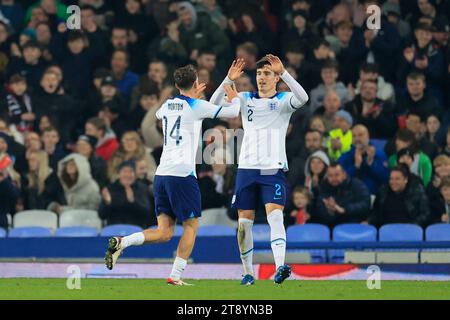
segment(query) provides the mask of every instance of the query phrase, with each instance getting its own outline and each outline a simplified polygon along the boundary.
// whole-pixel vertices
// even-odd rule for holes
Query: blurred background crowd
[[[381,224],[405,222],[426,226],[431,223],[449,221],[450,201],[450,54],[449,37],[450,0],[245,0],[199,0],[195,1],[151,0],[21,0],[0,0],[0,77],[2,85],[0,99],[0,227],[7,227],[6,214],[29,209],[45,209],[60,213],[69,209],[93,209],[107,224],[126,223],[146,227],[155,223],[152,195],[152,183],[163,145],[161,125],[153,116],[163,101],[176,93],[171,76],[175,68],[190,63],[197,66],[199,81],[206,84],[205,99],[209,98],[224,78],[233,59],[239,57],[246,61],[245,74],[235,82],[238,91],[255,91],[256,62],[267,53],[279,55],[291,75],[299,81],[309,94],[309,103],[292,116],[287,138],[287,153],[290,169],[287,173],[290,189],[285,221],[290,224],[316,222],[332,226],[347,222]],[[202,194],[202,208],[229,207],[237,165],[225,165],[218,162],[212,165],[200,164],[197,173]],[[240,118],[229,120],[204,121],[203,130],[214,128],[222,132],[243,127]],[[81,7],[81,30],[67,30],[67,7],[73,3]],[[374,4],[381,9],[380,29],[367,29],[367,7]],[[279,82],[279,91],[289,90],[284,83]],[[235,219],[237,214],[230,209],[229,216]],[[215,142],[211,137],[202,146]],[[262,213],[256,221],[265,221]]]

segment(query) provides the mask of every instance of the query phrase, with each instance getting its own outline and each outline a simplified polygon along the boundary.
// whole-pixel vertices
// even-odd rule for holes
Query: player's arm
[[[245,65],[245,63],[243,59],[236,59],[238,60],[234,60],[228,71],[227,75],[221,84],[216,90],[211,97],[210,100],[211,103],[218,105],[222,103],[226,94],[224,86],[228,85],[231,86],[237,78],[238,79],[243,73],[243,69]]]
[[[284,67],[281,61],[278,57],[269,54],[267,57],[268,60],[271,65],[273,71],[279,74],[281,79],[285,82],[290,89],[293,94],[289,101],[290,105],[293,109],[297,109],[301,107],[306,104],[309,99],[308,95],[304,89],[287,71]]]
[[[225,85],[224,90],[227,96],[226,100],[224,100],[222,104],[218,105],[204,100],[199,100],[199,108],[196,108],[195,111],[199,119],[212,118],[212,119],[219,118],[234,118],[238,116],[240,111],[240,107],[241,101],[236,90],[229,85]]]

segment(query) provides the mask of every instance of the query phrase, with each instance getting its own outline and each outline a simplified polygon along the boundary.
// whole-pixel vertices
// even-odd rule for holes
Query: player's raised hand
[[[271,54],[267,54],[266,57],[271,65],[272,70],[277,74],[281,75],[285,70],[284,66],[280,59],[276,56]]]
[[[206,88],[206,84],[202,83],[198,83],[198,79],[194,84],[195,98],[199,99],[203,97],[203,93]]]
[[[236,97],[238,97],[238,93],[235,88],[233,84],[233,86],[228,85],[224,85],[224,90],[226,94],[227,98],[227,102],[231,103],[232,99]]]
[[[245,63],[244,59],[240,58],[238,59],[233,61],[233,62],[230,68],[229,69],[227,76],[233,81],[234,81],[240,77],[243,73],[243,68],[245,67]]]

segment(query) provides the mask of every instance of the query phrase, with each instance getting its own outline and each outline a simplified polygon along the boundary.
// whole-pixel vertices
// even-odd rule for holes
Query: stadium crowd
[[[69,209],[93,209],[109,224],[126,223],[145,227],[155,224],[152,183],[163,145],[161,124],[154,116],[161,103],[176,92],[170,76],[175,68],[190,63],[196,65],[200,82],[206,84],[205,99],[209,98],[225,76],[232,60],[238,56],[246,61],[245,74],[235,82],[238,91],[256,91],[256,62],[268,52],[280,56],[290,74],[300,82],[310,96],[308,104],[292,116],[287,136],[288,180],[292,197],[285,213],[289,224],[315,222],[333,225],[350,222],[380,224],[406,222],[424,226],[436,222],[449,222],[450,202],[450,0],[341,0],[198,0],[193,2],[166,0],[39,0],[0,0],[0,77],[3,85],[0,100],[0,227],[7,228],[6,214],[29,209],[46,209],[59,213]],[[237,164],[199,164],[197,173],[201,191],[203,209],[230,206]],[[214,128],[220,131],[242,128],[240,119],[203,121],[203,130]],[[81,30],[68,30],[66,7],[73,4],[81,6]],[[368,29],[366,9],[371,4],[379,5],[382,13],[380,30]],[[280,80],[279,91],[287,90],[287,86]],[[230,217],[237,219],[236,213],[229,210]],[[261,213],[256,222],[266,219]],[[203,147],[215,141],[208,139]]]

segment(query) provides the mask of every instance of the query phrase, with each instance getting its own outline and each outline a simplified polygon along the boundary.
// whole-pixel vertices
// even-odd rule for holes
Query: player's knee
[[[161,236],[160,238],[162,242],[167,242],[171,240],[173,236],[173,230],[170,228],[163,228],[165,229],[161,229]]]

